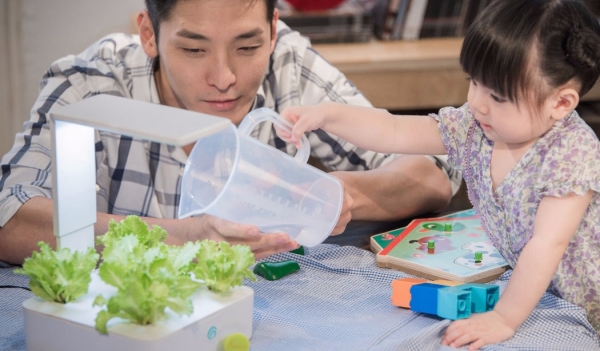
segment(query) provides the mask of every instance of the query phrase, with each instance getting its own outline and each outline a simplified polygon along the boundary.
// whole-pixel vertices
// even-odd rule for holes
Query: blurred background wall
[[[132,14],[144,8],[144,0],[0,0],[0,155],[4,155],[13,144],[15,133],[22,130],[22,125],[29,117],[29,112],[38,94],[40,78],[51,63],[55,60],[66,55],[78,53],[94,41],[111,32],[132,32]]]

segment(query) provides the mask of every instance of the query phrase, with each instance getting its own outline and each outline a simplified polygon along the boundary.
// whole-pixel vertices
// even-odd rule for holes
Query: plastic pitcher
[[[270,121],[282,129],[291,130],[291,125],[272,110],[265,108],[260,108],[249,113],[237,129],[233,124],[228,128],[198,140],[188,158],[182,179],[179,218],[183,218],[206,213],[237,223],[250,224],[257,226],[261,232],[284,232],[301,245],[309,247],[317,245],[327,238],[337,222],[341,211],[343,199],[343,190],[339,180],[307,164],[310,148],[307,138],[303,136],[300,149],[294,157],[252,138],[250,134],[254,127],[261,122]]]

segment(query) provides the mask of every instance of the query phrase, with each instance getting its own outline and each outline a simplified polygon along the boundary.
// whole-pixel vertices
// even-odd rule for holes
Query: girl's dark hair
[[[548,96],[537,78],[541,78],[552,88],[560,87],[572,80],[580,84],[579,94],[583,95],[589,91],[600,75],[600,26],[597,20],[587,9],[581,0],[496,0],[485,9],[468,29],[461,51],[460,62],[464,71],[474,79],[515,103],[533,88],[537,89],[536,97],[539,103]]]
[[[169,19],[171,13],[176,4],[182,0],[145,0],[146,7],[155,33],[155,38],[158,42],[159,31],[160,27],[160,23]],[[266,5],[266,18],[269,24],[272,20],[274,15],[274,11],[277,0],[248,0],[251,1],[264,1]]]

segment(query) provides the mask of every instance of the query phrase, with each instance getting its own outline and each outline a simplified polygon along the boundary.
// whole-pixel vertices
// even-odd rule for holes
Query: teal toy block
[[[470,292],[471,298],[471,308],[470,306],[471,313],[480,313],[493,310],[499,298],[499,287],[495,285],[480,284],[474,283],[463,284],[445,288],[448,290],[457,292],[464,291]]]
[[[427,283],[413,285],[410,289],[411,298],[410,303],[410,307],[412,311],[432,314],[437,314],[438,310],[438,291],[441,289],[446,288],[446,286],[442,285]]]
[[[446,287],[438,290],[437,303],[437,315],[443,318],[454,320],[468,318],[471,314],[471,293],[470,289],[459,289],[457,285],[456,287]]]
[[[453,288],[469,288],[471,292],[471,304],[472,302],[471,312],[476,313],[480,313],[489,311],[493,310],[496,304],[499,299],[499,286],[495,285],[469,283],[456,286]]]

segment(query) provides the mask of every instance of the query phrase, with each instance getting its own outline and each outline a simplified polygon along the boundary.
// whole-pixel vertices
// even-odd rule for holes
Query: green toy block
[[[300,245],[298,248],[290,251],[288,252],[300,255],[305,255],[305,253],[304,246]]]
[[[256,274],[261,276],[266,279],[270,281],[277,280],[283,278],[283,277],[299,270],[300,268],[299,264],[295,261],[291,260],[285,260],[287,261],[273,262],[263,262],[256,264],[256,265],[253,271]]]

